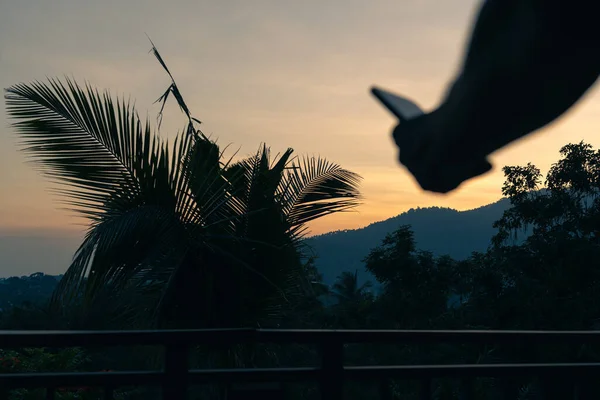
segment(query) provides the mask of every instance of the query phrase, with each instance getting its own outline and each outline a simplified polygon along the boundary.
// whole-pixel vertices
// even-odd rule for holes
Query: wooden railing
[[[534,346],[542,343],[581,344],[600,344],[600,331],[435,331],[301,330],[235,329],[231,330],[112,331],[0,331],[0,348],[47,347],[137,346],[142,345],[164,346],[165,352],[164,369],[157,371],[148,371],[65,373],[28,373],[0,374],[0,389],[5,390],[20,388],[46,388],[46,399],[54,399],[56,387],[88,386],[104,388],[104,399],[113,399],[113,389],[122,386],[162,386],[164,400],[184,400],[190,385],[213,383],[233,383],[313,381],[319,382],[322,400],[338,400],[343,398],[343,386],[345,381],[371,380],[385,382],[391,379],[418,380],[422,382],[421,399],[431,399],[431,379],[453,377],[466,383],[464,398],[469,399],[472,392],[467,388],[476,377],[521,377],[526,376],[550,378],[556,376],[574,381],[600,378],[600,363],[518,364],[425,365],[373,366],[345,366],[344,361],[344,345],[353,343],[402,344],[464,343],[471,344],[525,343]],[[224,345],[259,342],[264,343],[298,343],[319,345],[322,363],[318,368],[265,368],[200,370],[190,369],[188,364],[190,348],[198,344]],[[381,398],[392,399],[392,394],[384,389]]]

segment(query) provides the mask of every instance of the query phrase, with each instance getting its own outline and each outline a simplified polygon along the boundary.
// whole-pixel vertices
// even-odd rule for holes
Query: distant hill
[[[371,279],[364,269],[361,260],[366,257],[371,249],[379,245],[386,234],[393,231],[402,225],[411,225],[419,248],[431,251],[437,255],[447,254],[457,259],[464,259],[474,251],[485,251],[495,231],[491,226],[511,204],[507,198],[473,210],[463,211],[437,207],[413,209],[385,221],[377,222],[360,229],[333,232],[309,238],[305,241],[315,250],[318,257],[315,264],[323,274],[326,283],[332,284],[341,272],[358,270],[361,281]],[[18,234],[0,231],[0,277],[5,276],[26,275],[40,270],[48,274],[60,274],[66,270],[75,251],[81,240],[80,235],[57,232],[25,232]],[[0,308],[2,308],[2,290],[0,290]]]
[[[495,230],[492,226],[510,206],[509,199],[502,199],[497,202],[473,210],[463,211],[437,207],[412,209],[395,217],[369,225],[360,229],[333,232],[309,238],[307,242],[313,249],[318,257],[316,265],[323,275],[325,283],[332,284],[343,271],[358,271],[362,281],[371,278],[361,262],[371,249],[379,245],[386,234],[393,231],[402,225],[412,225],[418,249],[431,251],[436,255],[449,255],[456,259],[467,259],[473,251],[486,251]]]
[[[42,273],[35,273],[27,276],[4,278],[0,278],[0,312],[8,310],[15,306],[21,306],[25,304],[36,305],[44,304],[49,299],[62,276],[47,275]]]

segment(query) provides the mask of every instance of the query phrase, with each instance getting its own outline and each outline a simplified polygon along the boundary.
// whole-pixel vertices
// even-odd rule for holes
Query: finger
[[[403,129],[403,125],[399,124],[393,129],[392,136],[396,145],[400,148],[401,147],[403,142],[402,139],[404,135]]]
[[[448,193],[458,188],[463,182],[488,172],[492,169],[492,165],[485,159],[481,159],[467,163],[449,163],[451,164],[442,163],[426,168],[417,168],[413,165],[406,166],[417,181],[423,190],[443,194]]]
[[[397,146],[401,148],[404,147],[412,148],[412,147],[424,133],[424,125],[425,119],[428,115],[422,115],[424,116],[417,117],[411,120],[404,121],[398,124],[393,131],[392,135]]]
[[[492,165],[485,159],[480,159],[466,163],[462,163],[458,165],[454,165],[440,166],[440,175],[433,186],[433,189],[439,193],[447,193],[456,189],[466,181],[486,173],[492,169]]]

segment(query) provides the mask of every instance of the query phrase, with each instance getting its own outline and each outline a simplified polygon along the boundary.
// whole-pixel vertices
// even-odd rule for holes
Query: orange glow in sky
[[[289,1],[285,0],[171,1],[144,0],[89,2],[66,0],[51,2],[19,1],[4,2],[0,7],[0,86],[5,87],[50,76],[73,75],[80,83],[87,79],[93,86],[137,99],[139,114],[155,115],[158,107],[151,105],[170,82],[150,54],[145,32],[150,35],[165,58],[195,115],[204,121],[204,131],[243,154],[251,154],[265,141],[275,153],[292,146],[298,154],[319,154],[363,176],[364,203],[357,211],[324,218],[312,225],[312,233],[360,227],[390,217],[414,207],[441,206],[464,210],[493,202],[501,197],[502,166],[533,162],[545,171],[558,158],[558,148],[569,142],[587,141],[596,147],[600,144],[596,131],[600,126],[597,89],[588,95],[577,108],[549,128],[493,156],[494,171],[445,196],[425,194],[396,162],[396,152],[389,135],[395,120],[368,93],[373,83],[416,99],[425,109],[435,106],[458,66],[471,17],[478,2],[471,0],[442,1],[436,0],[327,0]],[[68,211],[59,209],[58,199],[48,193],[49,184],[27,165],[3,112],[0,117],[0,229],[10,231],[47,228],[82,230]],[[166,114],[161,133],[171,138],[184,124],[175,104]],[[511,109],[504,114],[510,119]]]

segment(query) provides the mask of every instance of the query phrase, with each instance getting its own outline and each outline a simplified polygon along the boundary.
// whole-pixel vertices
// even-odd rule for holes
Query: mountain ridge
[[[464,259],[474,251],[485,251],[495,231],[491,226],[510,205],[510,201],[504,198],[493,203],[472,209],[459,211],[454,209],[438,207],[414,208],[386,220],[374,222],[361,228],[335,231],[309,237],[305,241],[318,257],[315,263],[327,284],[332,284],[343,271],[359,271],[360,280],[373,279],[364,269],[362,261],[368,254],[371,249],[379,245],[384,237],[402,225],[412,225],[418,249],[431,251],[436,255],[448,254],[456,259]],[[61,231],[38,231],[27,234],[27,230],[15,233],[0,229],[0,276],[20,276],[42,271],[47,274],[60,274],[65,272],[81,240],[80,236],[72,232],[67,234]]]
[[[315,265],[322,274],[325,283],[331,285],[343,271],[357,271],[361,281],[372,280],[371,276],[364,268],[362,261],[373,247],[379,246],[385,236],[403,225],[410,225],[414,231],[417,248],[431,252],[436,256],[449,255],[456,259],[466,259],[475,251],[486,251],[496,231],[493,227],[493,223],[502,217],[504,211],[510,207],[510,199],[502,198],[495,202],[469,210],[460,211],[449,208],[436,207],[414,208],[391,218],[373,223],[357,229],[335,231],[307,238],[306,243],[316,255]]]

